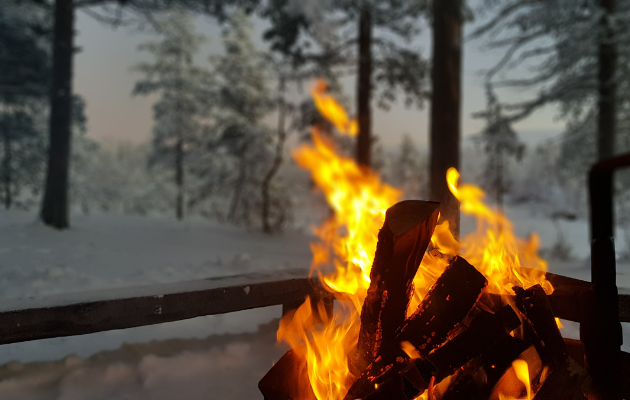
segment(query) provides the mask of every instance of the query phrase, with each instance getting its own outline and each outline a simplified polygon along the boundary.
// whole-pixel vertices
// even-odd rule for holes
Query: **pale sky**
[[[88,135],[100,140],[111,143],[124,141],[138,143],[150,140],[153,122],[151,105],[154,99],[143,97],[132,97],[131,93],[134,83],[142,77],[129,69],[141,60],[150,60],[149,55],[137,52],[137,45],[148,40],[155,40],[156,36],[129,28],[113,29],[96,21],[79,10],[77,14],[77,44],[82,50],[75,56],[74,91],[84,97],[87,103]],[[485,108],[485,98],[480,71],[491,66],[497,58],[496,54],[481,51],[479,42],[466,42],[464,47],[462,132],[465,137],[480,131],[483,122],[471,118],[471,113]],[[396,105],[388,113],[374,108],[373,129],[386,146],[396,146],[405,132],[410,133],[416,142],[423,145],[427,143],[428,121],[428,103],[423,110]],[[543,109],[515,126],[523,141],[531,143],[558,133],[562,130],[563,124],[554,121],[554,109]],[[201,62],[206,62],[208,54],[221,52],[219,29],[213,20],[203,15],[196,19],[197,30],[210,38],[210,44],[206,45],[197,59]],[[425,31],[418,40],[425,58],[430,56],[430,32]],[[523,94],[512,92],[504,96],[503,100],[516,100]],[[257,35],[261,34],[265,23],[256,19]],[[354,89],[350,79],[346,94],[353,97]],[[255,40],[260,46],[264,45],[259,36]]]

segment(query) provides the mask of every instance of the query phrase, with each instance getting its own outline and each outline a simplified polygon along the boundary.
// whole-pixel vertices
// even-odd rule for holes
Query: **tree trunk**
[[[3,143],[4,152],[3,163],[3,169],[4,191],[5,189],[4,197],[4,201],[5,209],[10,209],[12,205],[12,199],[11,186],[12,182],[11,171],[11,160],[12,162],[11,144],[8,132],[4,131],[3,134]]]
[[[462,10],[462,0],[440,0],[434,2],[433,41],[432,96],[430,120],[430,179],[431,199],[441,203],[441,219],[449,221],[452,234],[459,239],[459,203],[449,190],[446,181],[446,172],[450,167],[459,168],[460,160],[460,124],[461,104]]]
[[[357,141],[357,146],[356,157],[359,164],[369,168],[371,164],[371,110],[370,106],[371,100],[372,51],[372,26],[371,11],[368,5],[364,5],[360,11],[359,26],[358,56],[357,101],[358,126],[359,130]]]
[[[286,138],[285,125],[286,106],[284,100],[285,82],[283,77],[280,77],[278,95],[279,99],[278,118],[278,126],[277,130],[278,140],[276,144],[275,155],[272,166],[264,178],[262,185],[262,219],[263,231],[266,233],[272,233],[272,228],[270,220],[270,197],[269,190],[271,182],[273,178],[279,169],[283,161],[283,155],[284,143]]]
[[[178,220],[182,220],[184,216],[184,169],[183,165],[184,159],[184,151],[183,147],[184,141],[182,138],[179,138],[176,145],[176,150],[175,159],[177,195],[176,204],[176,216]]]
[[[598,80],[599,90],[598,147],[598,159],[600,160],[612,157],[614,153],[616,118],[616,93],[614,79],[616,68],[617,53],[614,41],[614,34],[608,20],[610,16],[614,11],[616,4],[616,0],[600,0],[600,5],[605,11],[602,20],[602,36],[599,48],[599,67]]]
[[[43,222],[48,225],[60,229],[69,227],[68,212],[68,194],[69,162],[71,139],[72,76],[73,52],[73,41],[74,9],[73,0],[56,0],[54,10],[53,62],[52,69],[52,79],[50,103],[49,139],[48,162],[41,216]]]

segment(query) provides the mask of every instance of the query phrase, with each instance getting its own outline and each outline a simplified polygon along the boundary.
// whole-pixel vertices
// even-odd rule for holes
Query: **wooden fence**
[[[307,270],[287,270],[274,272],[215,278],[177,283],[123,288],[64,294],[15,300],[3,300],[0,306],[0,345],[39,339],[77,335],[170,322],[208,315],[220,314],[275,305],[283,305],[283,312],[298,307],[308,295],[315,301],[323,301],[330,307],[333,298],[325,291],[317,278],[309,278]],[[580,293],[588,288],[591,283],[548,273],[547,277],[556,289],[550,298],[555,315],[559,318],[577,322],[581,322]],[[630,322],[630,295],[622,293],[619,297],[620,322]]]

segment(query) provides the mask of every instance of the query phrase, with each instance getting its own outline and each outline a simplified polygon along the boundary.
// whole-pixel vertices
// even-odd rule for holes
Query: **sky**
[[[103,142],[114,144],[122,142],[140,143],[150,140],[153,123],[151,106],[156,97],[137,97],[130,95],[134,85],[142,76],[130,68],[141,61],[150,61],[150,56],[137,50],[138,44],[158,38],[149,32],[127,27],[112,28],[97,21],[80,10],[77,15],[76,29],[77,33],[76,42],[81,51],[75,56],[74,91],[83,96],[87,103],[88,135]],[[481,131],[484,122],[472,118],[471,113],[484,109],[485,101],[481,71],[492,66],[499,54],[481,50],[482,43],[466,40],[464,46],[463,79],[462,133],[465,138]],[[386,147],[397,146],[405,132],[410,134],[415,142],[423,146],[428,143],[428,102],[423,109],[412,108],[408,109],[401,104],[396,104],[387,112],[374,107],[373,130]],[[555,109],[546,108],[514,126],[525,143],[532,144],[561,132],[563,124],[554,119]],[[221,53],[220,31],[215,21],[205,16],[198,16],[195,22],[199,32],[210,38],[197,59],[200,63],[206,62],[208,54]],[[430,57],[430,31],[424,31],[417,41],[423,56]],[[261,49],[266,47],[260,36],[265,27],[265,21],[255,18],[256,35],[253,39]],[[347,97],[352,98],[354,91],[352,78],[344,82]],[[524,94],[513,91],[505,94],[502,100],[515,100]]]

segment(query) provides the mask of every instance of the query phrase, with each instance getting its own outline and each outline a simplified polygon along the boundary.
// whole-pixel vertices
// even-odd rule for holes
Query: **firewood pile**
[[[370,275],[371,281],[361,312],[361,328],[356,349],[349,357],[349,369],[353,378],[345,399],[394,399],[474,400],[551,399],[555,400],[584,398],[589,380],[585,370],[569,356],[546,294],[539,285],[527,288],[514,286],[514,296],[501,296],[486,292],[487,279],[462,257],[456,256],[448,259],[449,265],[424,297],[417,309],[407,318],[407,309],[413,294],[413,279],[428,247],[438,219],[439,204],[434,202],[404,201],[388,208],[384,224],[378,235],[378,243]],[[266,400],[310,400],[315,398],[308,379],[306,362],[290,349],[271,369],[259,383],[259,387]]]

